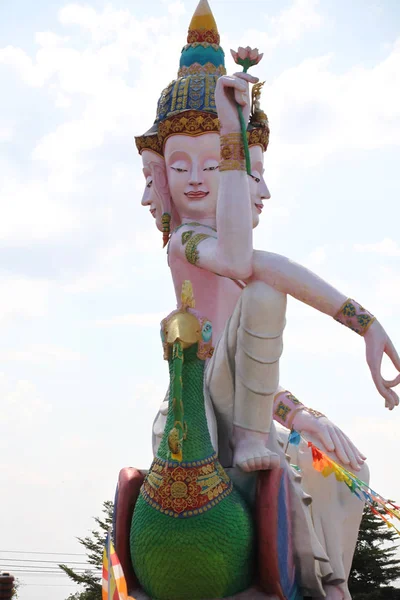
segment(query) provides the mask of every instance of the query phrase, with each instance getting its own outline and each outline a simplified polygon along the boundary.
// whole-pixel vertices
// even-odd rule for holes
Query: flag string
[[[319,448],[305,438],[297,431],[292,429],[289,435],[286,447],[286,453],[289,445],[299,446],[302,440],[311,450],[312,455],[313,467],[316,471],[320,472],[322,476],[327,477],[333,474],[338,482],[343,482],[353,494],[366,503],[371,511],[385,522],[389,528],[393,528],[400,537],[400,507],[390,500],[386,499],[371,488],[364,482],[354,474],[328,456]],[[380,508],[382,512],[376,509],[376,504]],[[298,470],[298,465],[291,465]],[[391,519],[397,520],[395,525]]]

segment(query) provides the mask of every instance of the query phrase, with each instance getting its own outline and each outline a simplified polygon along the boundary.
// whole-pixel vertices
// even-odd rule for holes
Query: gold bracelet
[[[276,394],[274,398],[274,419],[276,420],[285,427],[291,429],[294,417],[298,412],[304,409],[304,405],[288,390],[282,390]],[[281,399],[280,396],[284,396]]]
[[[221,158],[219,170],[224,171],[233,170],[246,171],[245,156],[242,135],[239,131],[238,133],[233,133],[221,135],[220,140],[221,154]]]
[[[318,419],[324,417],[326,417],[326,415],[325,415],[319,411],[311,408],[305,407],[304,406],[304,410],[313,416]]]
[[[375,321],[375,317],[370,312],[364,308],[357,302],[349,298],[346,301],[335,316],[334,319],[362,336],[364,336],[371,325]]]

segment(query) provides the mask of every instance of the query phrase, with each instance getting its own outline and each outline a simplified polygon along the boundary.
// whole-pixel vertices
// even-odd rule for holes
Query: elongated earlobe
[[[165,165],[153,162],[149,164],[153,175],[153,183],[155,191],[159,198],[162,209],[163,248],[167,245],[170,238],[171,228],[171,199],[166,172]]]
[[[163,237],[163,249],[168,243],[170,238],[171,230],[170,226],[171,222],[171,215],[168,213],[163,213],[162,217]]]

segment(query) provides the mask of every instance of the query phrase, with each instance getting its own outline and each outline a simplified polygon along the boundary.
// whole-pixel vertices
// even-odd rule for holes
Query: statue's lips
[[[184,194],[190,199],[196,200],[204,198],[210,193],[208,192],[203,191],[200,191],[196,192],[189,192]]]
[[[262,212],[263,208],[263,204],[255,204],[257,210],[259,214]]]
[[[156,219],[156,209],[150,209],[150,212],[154,219],[155,217]]]

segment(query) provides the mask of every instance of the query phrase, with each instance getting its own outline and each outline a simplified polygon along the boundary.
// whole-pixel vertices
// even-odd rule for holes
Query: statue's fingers
[[[398,371],[400,372],[400,357],[398,353],[391,340],[388,337],[388,339],[385,346],[385,351],[388,356],[397,370]],[[397,379],[400,383],[400,374]]]
[[[347,465],[350,464],[350,459],[345,450],[341,441],[338,436],[336,431],[332,427],[330,431],[330,434],[335,446],[335,452],[337,456],[342,463]]]
[[[218,81],[217,85],[221,86],[225,89],[225,93],[229,95],[229,94],[233,93],[234,98],[236,102],[241,106],[246,106],[249,102],[248,86],[247,82],[233,76],[229,76],[225,75],[220,77]]]
[[[344,450],[348,457],[350,462],[350,466],[355,470],[360,470],[360,465],[362,465],[364,461],[361,458],[360,454],[357,449],[351,441],[344,433],[339,430],[336,430],[337,435],[341,442]]]
[[[239,90],[235,89],[234,92],[235,101],[241,106],[245,106],[248,102],[247,95]]]
[[[361,465],[364,463],[367,458],[358,448],[348,437],[347,435],[342,432],[341,432],[343,437],[344,437],[351,446],[352,447],[356,457],[358,463]]]
[[[385,403],[385,405],[389,410],[393,410],[399,403],[399,399],[398,396],[392,389],[388,388],[387,390],[388,394],[388,399]]]
[[[390,388],[396,387],[396,386],[400,384],[400,373],[396,378],[392,380],[388,380],[384,379],[383,380],[385,387]]]
[[[391,394],[391,390],[385,387],[383,379],[381,375],[381,366],[383,354],[383,350],[379,352],[379,355],[377,356],[373,353],[367,345],[366,357],[368,365],[370,369],[371,375],[377,389],[380,394],[385,400],[385,407],[391,410],[394,408],[394,400]]]
[[[335,445],[332,439],[329,431],[327,427],[323,426],[318,433],[318,436],[327,450],[331,452],[335,451]]]
[[[259,78],[253,76],[248,73],[241,72],[237,72],[233,75],[252,84],[258,83],[259,79]]]
[[[248,88],[247,83],[243,81],[236,77],[232,76],[224,75],[219,78],[217,85],[221,86],[225,88],[233,88],[246,94]]]
[[[393,408],[399,405],[399,397],[397,393],[392,390],[390,390],[392,395],[394,405]]]

